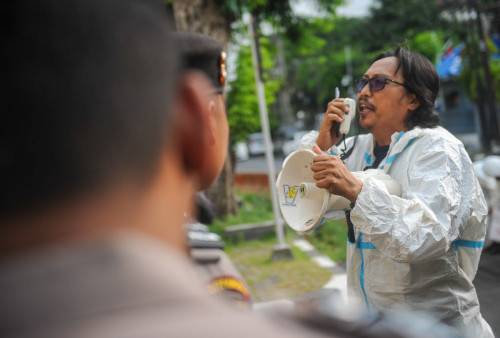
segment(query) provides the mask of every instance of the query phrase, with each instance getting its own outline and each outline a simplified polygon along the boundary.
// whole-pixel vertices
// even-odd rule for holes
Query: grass
[[[269,190],[260,190],[256,192],[252,192],[237,190],[236,193],[242,202],[237,215],[235,216],[229,216],[224,219],[216,219],[210,227],[210,230],[222,236],[226,227],[233,225],[262,222],[271,220],[274,218],[272,204],[270,198]]]
[[[249,285],[255,302],[261,302],[303,295],[321,288],[331,277],[331,272],[311,263],[311,258],[291,244],[292,238],[299,236],[292,230],[287,227],[286,236],[286,241],[290,246],[294,256],[294,260],[277,262],[271,262],[272,247],[278,243],[274,233],[263,240],[233,243],[228,243],[225,250]],[[225,228],[231,225],[262,222],[272,220],[273,216],[272,206],[268,189],[256,192],[237,191],[237,195],[243,200],[237,216],[230,216],[223,220],[216,220],[209,229],[223,236]],[[345,261],[347,239],[345,221],[329,221],[312,234],[303,236],[307,240],[322,254],[326,255],[338,263]]]
[[[346,258],[347,234],[347,228],[345,220],[338,220],[334,221],[328,221],[318,229],[310,235],[307,236],[307,240],[321,253],[329,257],[336,262],[345,262]]]
[[[271,257],[272,249],[276,242],[275,238],[270,237],[264,240],[246,242],[228,246],[225,251],[231,258],[249,286],[254,302],[263,302],[286,298],[291,298],[303,295],[314,291],[322,287],[331,277],[331,273],[315,264],[311,264],[310,258],[304,253],[290,244],[294,256],[294,260],[286,261],[272,262]],[[288,241],[291,237],[287,236]]]

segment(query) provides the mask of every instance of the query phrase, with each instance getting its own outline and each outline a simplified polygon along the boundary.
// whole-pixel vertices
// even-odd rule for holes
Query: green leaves
[[[424,2],[420,0],[379,0],[368,17],[358,18],[336,17],[335,10],[342,1],[316,0],[317,5],[322,6],[321,17],[295,17],[291,11],[289,1],[237,0],[228,0],[227,4],[234,2],[239,3],[240,7],[257,14],[263,20],[273,25],[273,31],[261,39],[261,47],[266,96],[272,126],[277,123],[275,118],[278,114],[277,96],[282,87],[286,87],[291,98],[291,114],[295,115],[299,111],[304,111],[311,122],[315,114],[323,113],[327,103],[334,98],[335,88],[339,87],[341,96],[356,95],[353,91],[353,79],[363,75],[371,60],[380,52],[393,49],[398,43],[406,42],[408,47],[423,54],[432,61],[436,62],[445,40],[461,35],[454,26],[442,19],[440,10],[434,2]],[[235,40],[239,47],[236,73],[238,78],[230,83],[231,90],[228,97],[229,118],[233,140],[244,140],[249,133],[260,130],[260,124],[250,51],[246,38],[241,38],[244,34]],[[286,75],[276,72],[275,65],[277,54],[276,47],[270,40],[283,39]],[[313,128],[312,123],[305,128]]]
[[[485,78],[484,69],[482,65],[481,55],[479,53],[479,42],[477,38],[471,38],[466,44],[462,53],[463,59],[463,69],[460,75],[460,79],[463,86],[466,90],[468,96],[473,100],[478,100],[478,91],[485,91],[484,84],[486,83]],[[490,57],[489,64],[491,74],[496,98],[500,98],[500,59],[491,59],[491,55],[500,53],[494,43],[490,39],[486,39],[486,46]],[[479,80],[481,83],[479,86],[478,82]]]
[[[251,49],[248,44],[240,44],[237,56],[236,65],[236,72],[237,78],[229,82],[228,101],[227,101],[230,132],[232,142],[242,141],[246,139],[249,134],[253,132],[260,131],[261,125],[258,104],[257,90],[255,82],[253,65],[252,60]],[[260,45],[263,73],[264,89],[268,108],[268,112],[272,115],[273,109],[272,105],[276,102],[277,94],[281,87],[282,79],[278,77],[271,77],[270,74],[274,67],[275,63],[276,50],[267,37],[262,37],[260,40]]]
[[[428,30],[417,34],[410,42],[409,40],[409,46],[411,49],[419,52],[433,62],[438,62],[437,57],[440,53],[443,47],[444,43],[443,35],[442,31]]]

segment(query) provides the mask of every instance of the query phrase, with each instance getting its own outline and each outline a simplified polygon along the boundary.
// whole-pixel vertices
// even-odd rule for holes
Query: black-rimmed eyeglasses
[[[406,84],[381,76],[374,76],[376,77],[369,78],[365,78],[365,77],[357,79],[356,82],[355,87],[358,93],[361,92],[368,82],[370,91],[377,92],[375,91],[380,91],[385,88],[385,85],[387,81],[406,87],[404,88],[408,88]]]

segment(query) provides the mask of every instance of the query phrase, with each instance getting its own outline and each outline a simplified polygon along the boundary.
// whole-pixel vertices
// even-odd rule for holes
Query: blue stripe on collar
[[[401,152],[395,154],[388,157],[385,163],[388,164],[392,163],[398,155],[405,151],[415,140],[417,138],[412,138],[403,149]]]
[[[366,165],[371,165],[371,162],[372,160],[370,156],[367,152],[365,152],[364,156],[365,158],[365,162],[368,164]]]

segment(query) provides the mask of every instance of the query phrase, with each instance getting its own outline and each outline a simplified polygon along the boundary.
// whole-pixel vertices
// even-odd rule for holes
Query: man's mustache
[[[360,106],[362,105],[371,110],[375,110],[376,108],[376,106],[370,103],[367,99],[363,98],[362,98],[358,100],[358,107],[362,107]]]

